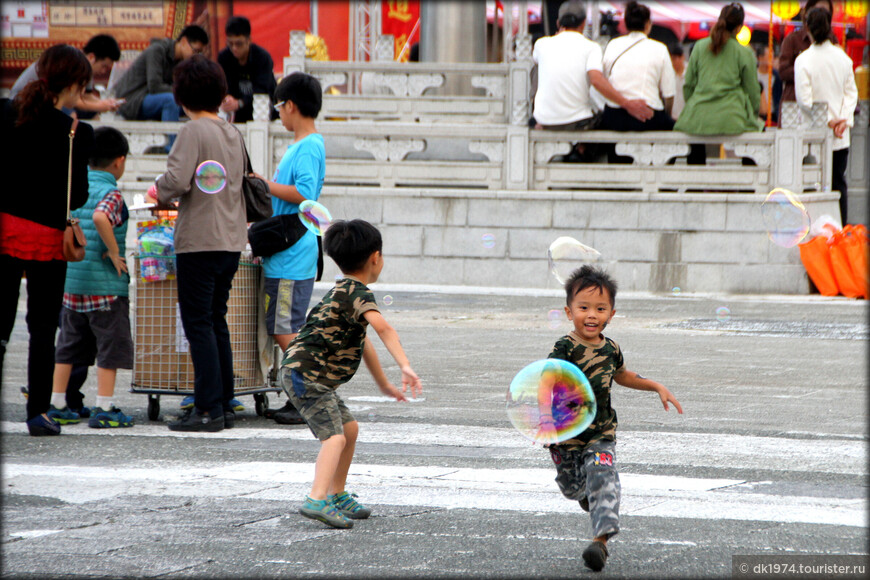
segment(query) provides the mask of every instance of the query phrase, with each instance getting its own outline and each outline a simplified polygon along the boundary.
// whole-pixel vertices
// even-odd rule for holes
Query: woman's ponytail
[[[20,125],[35,120],[48,109],[54,107],[57,99],[63,90],[74,85],[84,87],[91,80],[92,72],[90,63],[82,51],[69,45],[62,44],[50,47],[42,53],[36,67],[38,79],[27,84],[14,100],[18,113],[16,124]]]
[[[723,8],[717,21],[712,29],[710,34],[711,42],[709,47],[714,55],[718,55],[726,44],[730,36],[743,25],[744,19],[744,11],[742,7],[739,3],[735,2]]]

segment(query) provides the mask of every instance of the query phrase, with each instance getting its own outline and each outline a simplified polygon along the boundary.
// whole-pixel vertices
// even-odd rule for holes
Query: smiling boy
[[[606,547],[608,539],[619,531],[618,516],[620,497],[620,484],[615,462],[615,432],[618,417],[611,405],[611,381],[629,388],[657,392],[666,412],[671,402],[682,415],[681,405],[666,387],[626,368],[619,344],[601,334],[615,314],[616,282],[606,273],[587,265],[575,271],[566,282],[567,305],[565,309],[568,320],[573,323],[574,330],[557,341],[549,357],[568,361],[576,365],[588,378],[596,399],[597,409],[596,416],[588,428],[574,438],[548,446],[557,470],[556,481],[563,495],[579,502],[582,509],[590,513],[593,530],[593,540],[582,553],[586,566],[595,571],[602,570],[609,555]]]

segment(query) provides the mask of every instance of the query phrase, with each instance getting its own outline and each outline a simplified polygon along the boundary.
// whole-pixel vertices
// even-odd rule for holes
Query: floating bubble
[[[339,281],[344,277],[342,273],[341,275],[340,273],[335,275],[335,280],[338,281]]]
[[[490,249],[495,246],[495,236],[491,233],[485,233],[482,237],[482,244],[485,248]]]
[[[556,239],[548,248],[548,259],[550,270],[560,284],[564,284],[573,272],[585,264],[598,262],[602,259],[600,252],[579,242],[573,238],[564,236]]]
[[[219,162],[212,160],[208,160],[203,162],[196,168],[194,180],[198,188],[205,193],[212,194],[216,194],[225,188],[227,176],[225,168]]]
[[[387,306],[390,306],[393,302],[393,297],[390,295],[385,295],[382,300],[383,304]]]
[[[506,409],[509,420],[518,431],[533,442],[543,444],[563,442],[582,433],[593,421],[597,410],[596,401],[589,381],[576,365],[559,359],[544,359],[529,364],[518,373],[511,382],[506,398]],[[552,415],[552,425],[547,415]]]
[[[677,286],[676,286],[672,288],[672,294],[675,295],[675,296],[680,294],[681,292],[681,288]]]
[[[722,322],[726,322],[730,320],[731,316],[731,312],[729,308],[725,306],[721,306],[716,309],[716,317],[717,321]]]
[[[776,188],[770,192],[761,207],[762,218],[769,238],[774,244],[788,248],[793,247],[806,237],[810,228],[810,219],[805,207],[797,198],[794,193],[784,189]]]
[[[548,322],[549,328],[554,329],[554,330],[560,327],[563,319],[563,312],[557,309],[553,309],[548,312]]]
[[[318,202],[311,200],[305,200],[299,206],[299,218],[308,229],[316,235],[321,236],[329,226],[332,220],[332,216],[327,208]]]

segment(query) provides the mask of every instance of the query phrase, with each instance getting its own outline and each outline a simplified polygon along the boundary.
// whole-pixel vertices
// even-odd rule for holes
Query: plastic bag
[[[140,261],[140,278],[147,282],[175,279],[174,223],[173,219],[162,219],[139,222],[137,229],[137,238]]]
[[[837,296],[840,292],[835,276],[827,236],[819,235],[806,242],[799,244],[799,248],[801,260],[811,280],[822,295],[827,296]]]

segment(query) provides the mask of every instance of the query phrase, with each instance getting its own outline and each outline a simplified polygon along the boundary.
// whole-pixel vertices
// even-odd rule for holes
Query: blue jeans
[[[175,122],[179,121],[182,109],[175,101],[174,95],[169,92],[146,95],[139,112],[138,120],[159,120],[165,122]],[[167,153],[170,151],[177,135],[169,135],[169,141],[166,149]]]

